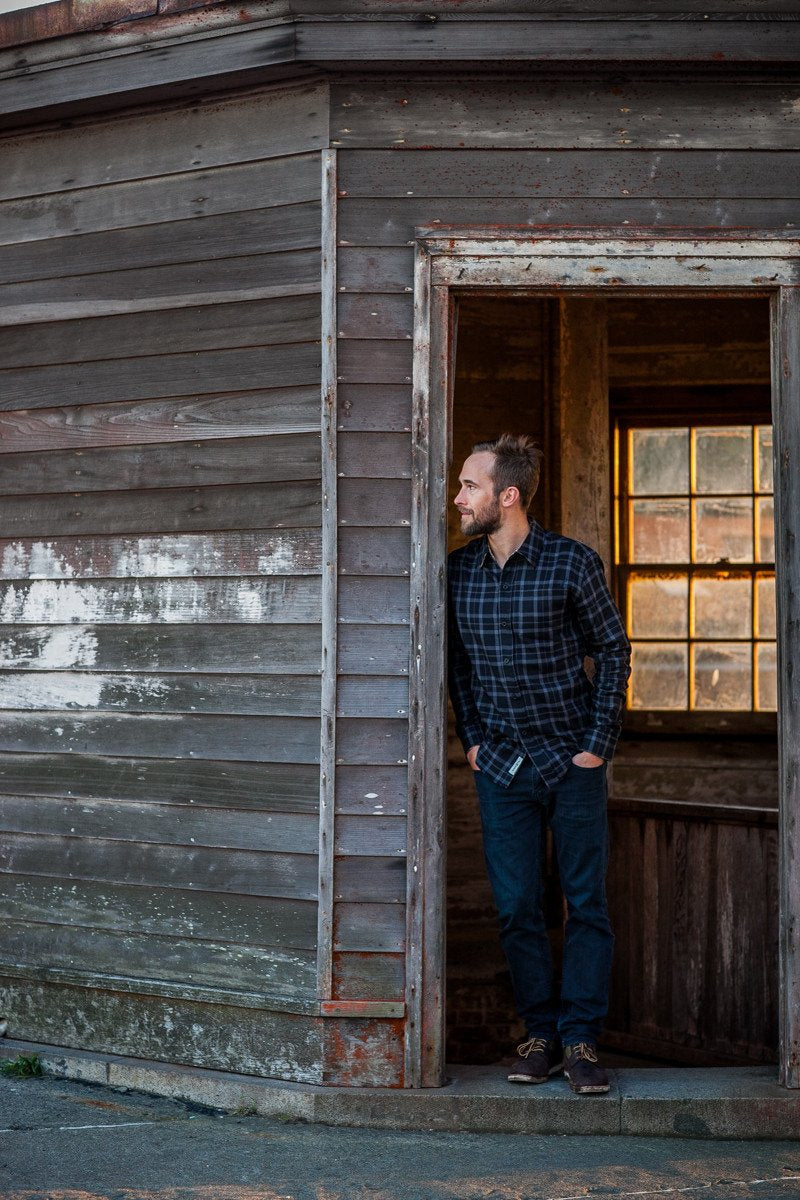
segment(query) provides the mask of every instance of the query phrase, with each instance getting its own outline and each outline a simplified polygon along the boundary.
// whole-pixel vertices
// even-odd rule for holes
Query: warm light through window
[[[777,695],[771,426],[763,425],[627,428],[617,435],[615,521],[620,592],[633,649],[628,707],[636,710],[775,711]]]

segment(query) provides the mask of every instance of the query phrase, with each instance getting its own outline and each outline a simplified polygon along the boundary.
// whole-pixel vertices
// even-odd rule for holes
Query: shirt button
[[[510,665],[511,663],[511,658],[507,658],[503,660],[503,664],[506,665]]]

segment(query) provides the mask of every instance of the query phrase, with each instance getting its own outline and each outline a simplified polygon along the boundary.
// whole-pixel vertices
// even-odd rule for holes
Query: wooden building
[[[800,154],[800,23],[784,0],[728,0],[722,13],[690,0],[664,0],[646,14],[619,0],[281,0],[194,6],[186,0],[61,0],[0,18],[0,607],[1,1008],[13,1037],[300,1081],[395,1087],[442,1083],[447,983],[452,1053],[475,1060],[500,1053],[513,1030],[460,753],[450,754],[450,881],[447,887],[444,578],[450,462],[502,427],[534,431],[548,452],[538,518],[602,551],[628,616],[639,656],[626,734],[613,774],[611,893],[619,942],[609,1042],[690,1062],[778,1060],[782,1082],[799,1086],[800,692],[793,664],[800,660]],[[777,536],[772,550],[770,431],[774,430]],[[689,451],[671,476],[660,435]],[[777,564],[778,624],[769,616]],[[701,474],[713,449],[717,483]]]

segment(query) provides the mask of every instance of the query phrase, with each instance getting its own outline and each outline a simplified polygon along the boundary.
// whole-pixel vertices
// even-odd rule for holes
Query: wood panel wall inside
[[[322,1079],[323,1055],[315,1013],[320,707],[320,150],[327,142],[326,88],[306,84],[5,139],[2,190],[3,267],[0,277],[0,490],[4,515],[0,575],[0,821],[2,848],[3,974],[12,1033],[42,1040],[312,1080]],[[368,702],[358,678],[340,700],[343,716],[357,719]],[[354,920],[342,932],[343,949],[359,951],[363,941]]]

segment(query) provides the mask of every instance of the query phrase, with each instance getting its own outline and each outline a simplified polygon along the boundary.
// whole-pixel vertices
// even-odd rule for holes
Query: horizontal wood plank
[[[274,160],[246,162],[162,177],[146,174],[140,179],[83,188],[41,192],[37,195],[0,201],[0,219],[4,230],[3,241],[11,243],[129,228],[274,206],[281,207],[318,201],[320,196],[319,154],[288,155]]]
[[[315,716],[321,712],[320,674],[308,676],[282,673],[190,674],[118,673],[63,671],[4,671],[0,676],[0,709],[23,711],[52,710],[100,711],[297,716]],[[408,679],[404,676],[342,676],[338,687],[337,712],[340,716],[365,717],[396,717],[408,715]]]
[[[392,855],[406,856],[407,824],[405,816],[383,815],[349,815],[341,814],[336,817],[335,832],[335,852],[343,856],[388,856]]]
[[[355,478],[342,478],[339,482],[339,520],[342,525],[375,527],[410,526],[411,514],[411,487],[409,479],[397,479],[367,480]]]
[[[412,390],[410,385],[373,385],[340,383],[339,387],[338,426],[339,430],[411,431],[411,412]]]
[[[175,397],[110,404],[82,404],[0,412],[0,443],[6,452],[14,452],[187,441],[203,439],[313,432],[319,429],[320,400],[319,383],[294,388]]]
[[[228,675],[319,674],[321,667],[321,625],[286,623],[271,625],[258,621],[245,624],[236,622],[207,624],[190,621],[180,624],[25,625],[0,625],[0,668],[6,671],[168,671],[172,673],[220,672]],[[376,659],[366,659],[363,672],[379,667],[380,640],[376,637]],[[407,628],[404,632],[404,648],[408,638]]]
[[[224,439],[115,448],[88,449],[0,455],[0,495],[25,495],[36,489],[39,494],[75,491],[126,490],[190,486],[201,487],[235,484],[316,480],[320,478],[320,434],[273,435],[265,438]]]
[[[341,476],[379,479],[392,478],[411,478],[411,439],[407,434],[386,432],[380,433],[349,431],[338,438],[338,469]],[[0,459],[0,471],[3,466]]]
[[[316,623],[319,619],[319,579],[303,576],[270,578],[150,580],[77,581],[47,580],[0,584],[0,620],[4,624],[52,624],[131,623],[136,624],[196,622],[232,623],[273,621],[277,623]]]
[[[0,829],[7,833],[21,833],[190,847],[194,846],[305,855],[317,853],[318,821],[315,813],[278,813],[186,805],[161,804],[111,800],[65,799],[54,797],[2,796],[0,800]],[[342,819],[361,822],[377,819],[352,817]],[[378,842],[377,830],[371,838]]]
[[[792,22],[754,22],[744,19],[703,20],[704,15],[680,22],[655,12],[634,18],[629,9],[622,22],[610,14],[594,13],[590,34],[579,35],[572,26],[566,36],[564,11],[521,15],[518,10],[510,20],[492,16],[490,27],[480,15],[466,14],[424,23],[416,13],[388,14],[384,20],[329,21],[319,17],[305,21],[299,59],[317,63],[365,60],[374,69],[379,62],[481,63],[492,62],[505,66],[510,62],[613,62],[670,61],[711,63],[718,60],[744,62],[794,62],[799,51],[797,26]]]
[[[408,624],[384,625],[372,625],[360,623],[342,623],[339,628],[338,640],[339,656],[339,669],[342,674],[379,674],[396,673],[402,675],[408,675],[411,644]]]
[[[337,715],[344,717],[404,717],[408,715],[409,703],[408,680],[405,676],[351,675],[342,674],[339,679],[337,693]]]
[[[407,294],[352,294],[341,292],[338,299],[337,330],[340,338],[373,339],[411,339],[413,332],[413,297]],[[372,214],[368,209],[367,223]]]
[[[3,498],[4,536],[16,538],[100,534],[146,533],[230,529],[314,527],[319,525],[321,502],[319,481],[308,481],[193,488],[149,489],[145,491],[100,491],[65,495],[12,496]]]
[[[312,900],[316,897],[317,871],[316,856],[213,849],[202,847],[173,846],[38,835],[8,834],[0,855],[0,872],[124,884],[150,885],[155,887]]]
[[[306,386],[319,377],[320,355],[318,342],[311,340],[283,345],[142,356],[124,363],[111,358],[88,363],[0,370],[0,402],[4,411],[18,408],[51,407],[54,401],[82,403],[89,394],[96,401],[108,403],[181,395],[193,390],[201,393],[264,387]]]
[[[111,359],[129,359],[155,355],[167,355],[178,349],[183,353],[314,341],[320,337],[320,303],[318,294],[311,293],[277,298],[148,312],[0,328],[0,360],[4,368],[98,362]]]
[[[408,723],[400,719],[356,718],[340,718],[337,724],[337,764],[404,765],[408,762]]]
[[[164,309],[240,300],[243,291],[272,289],[273,296],[282,288],[288,296],[295,291],[318,287],[320,278],[320,255],[317,249],[202,260],[193,263],[137,268],[121,272],[107,271],[0,285],[0,316],[5,324],[19,318],[21,306],[26,310],[22,315],[29,319],[44,320],[54,305],[58,318],[95,315],[99,312],[126,312],[139,310],[144,302]],[[37,305],[34,313],[27,311]],[[260,386],[270,386],[262,380]]]
[[[342,152],[339,159],[339,188],[348,197],[467,196],[510,196],[551,195],[679,197],[683,196],[771,198],[793,196],[798,188],[793,151],[696,151],[688,153],[622,149],[614,150],[567,150],[551,153],[545,150],[497,150],[481,154],[472,150],[408,151],[375,150]]]
[[[374,529],[345,527],[340,529],[338,549],[339,569],[342,574],[387,575],[406,575],[410,569],[410,531],[404,528]]]
[[[316,765],[183,759],[120,758],[79,751],[56,753],[0,753],[0,793],[87,798],[124,800],[256,809],[269,812],[317,812],[319,800],[319,770]]]
[[[405,991],[405,958],[404,954],[337,952],[334,956],[333,987],[334,999],[403,1000]]]
[[[464,225],[484,228],[493,224],[536,228],[546,224],[585,227],[598,226],[611,227],[629,225],[668,229],[672,227],[761,229],[770,228],[791,231],[800,225],[796,200],[790,197],[751,198],[747,196],[709,197],[680,196],[676,197],[619,196],[545,195],[538,191],[534,195],[516,197],[426,196],[406,197],[401,203],[396,199],[361,198],[340,200],[338,233],[341,245],[406,247],[413,242],[416,227]],[[391,320],[388,304],[383,318],[379,310],[379,322]],[[370,291],[366,279],[361,290]]]
[[[519,148],[586,149],[644,148],[712,150],[735,149],[795,149],[800,139],[800,119],[794,105],[795,91],[785,84],[695,80],[690,88],[677,89],[667,81],[589,82],[571,79],[527,80],[524,89],[513,79],[462,78],[457,80],[383,80],[380,87],[338,80],[331,89],[331,143],[344,148],[426,149],[471,147],[493,150]]]
[[[402,246],[377,247],[341,246],[338,255],[338,282],[341,292],[372,293],[396,293],[411,294],[413,290],[414,257],[412,248],[407,244]],[[346,378],[343,382],[385,382],[381,381],[355,381]],[[2,294],[0,290],[0,305],[2,302]],[[388,380],[390,384],[397,380]]]
[[[411,384],[413,371],[413,346],[409,340],[366,340],[344,339],[339,342],[338,357],[338,374],[341,382],[352,383]]]
[[[314,575],[321,571],[320,531],[315,529],[279,531],[222,531],[212,534],[165,534],[157,536],[63,538],[0,540],[0,579],[80,579],[201,576]],[[365,570],[368,564],[393,565],[389,560],[400,557],[400,546],[389,547],[381,557],[366,538],[363,554],[352,553],[349,560]]]
[[[339,583],[339,621],[363,624],[395,625],[410,622],[410,595],[408,578],[341,576]]]
[[[321,211],[318,199],[302,203],[284,203],[209,216],[185,216],[181,219],[81,234],[44,236],[34,240],[23,240],[29,226],[18,229],[12,215],[11,228],[3,230],[7,238],[12,230],[21,239],[5,245],[0,266],[0,281],[7,283],[65,275],[76,275],[197,261],[199,245],[204,258],[225,258],[243,254],[262,254],[314,248],[320,244]],[[0,204],[0,212],[11,207]]]
[[[633,798],[656,798],[660,801],[678,801],[689,804],[712,805],[733,802],[737,805],[757,805],[778,808],[778,766],[766,764],[748,769],[739,764],[727,768],[719,766],[704,769],[702,765],[688,766],[678,764],[667,768],[661,766],[627,765],[623,757],[615,763],[613,789],[614,799]]]
[[[335,900],[353,903],[392,903],[404,905],[406,897],[406,860],[398,856],[386,858],[352,857],[336,858],[334,870],[334,882]]]
[[[408,768],[402,765],[339,765],[336,769],[336,814],[380,816],[384,815],[401,816],[406,814],[408,799]]]
[[[334,951],[363,951],[399,953],[405,948],[405,908],[396,904],[372,904],[338,903],[334,912]]]
[[[41,877],[5,875],[0,896],[0,916],[30,922],[50,922],[57,913],[59,924],[94,929],[102,929],[259,946],[292,947],[313,951],[316,944],[316,906],[313,901],[189,892],[171,889],[47,879]],[[370,940],[356,910],[343,924],[343,940],[347,949],[396,949],[398,909],[390,905],[378,907],[383,937]]]
[[[15,495],[56,493],[165,488],[192,486],[198,488],[220,485],[318,480],[320,476],[320,437],[318,433],[269,436],[265,438],[221,439],[174,444],[168,443],[147,446],[42,452],[27,454],[0,455],[0,494]]]
[[[12,198],[175,174],[196,173],[211,167],[319,149],[327,145],[325,86],[313,81],[296,86],[262,90],[253,94],[221,99],[217,97],[170,106],[153,106],[148,110],[41,132],[5,138],[1,143],[4,168],[0,197]]]
[[[27,753],[90,753],[115,757],[220,759],[304,764],[315,764],[319,761],[320,719],[296,717],[259,717],[182,715],[88,714],[67,712],[34,714],[9,712],[4,714],[0,729],[0,750]],[[402,735],[390,728],[384,729],[380,721],[356,723],[375,726],[376,745],[371,754],[393,760],[388,756],[402,747]],[[371,761],[366,730],[356,730],[351,733],[352,761]]]
[[[180,982],[191,980],[195,986],[208,986],[255,991],[262,989],[277,993],[314,995],[316,990],[316,954],[308,951],[190,940],[139,933],[77,928],[72,926],[6,920],[1,955],[13,964],[36,966],[45,962],[50,969],[71,970],[79,963],[82,970],[104,972],[113,964],[113,973],[128,977]]]
[[[307,385],[303,388],[278,388],[272,391],[227,392],[214,396],[182,396],[115,404],[83,404],[19,410],[0,414],[0,438],[6,452],[83,448],[87,446],[140,445],[156,442],[190,442],[199,438],[257,437],[272,433],[311,433],[319,429],[319,385]]]
[[[4,1000],[4,1009],[17,1036],[62,1045],[71,1035],[85,1048],[175,1063],[186,1062],[194,1065],[314,1083],[321,1082],[322,1023],[312,1016],[269,1010],[267,998],[228,991],[231,1001],[226,1004],[225,989],[203,990],[184,985],[157,986],[144,980],[125,982],[117,977],[72,971],[65,980],[19,977],[8,971],[0,979]],[[72,1028],[83,1031],[80,1036],[68,1033]]]
[[[705,348],[688,347],[670,348],[609,347],[608,376],[610,386],[634,386],[646,388],[662,385],[673,386],[770,385],[770,363],[769,348],[765,347],[746,347],[716,350],[712,354]]]
[[[142,713],[178,713],[297,716],[317,716],[321,708],[320,677],[295,674],[181,674],[127,673],[111,674],[72,671],[28,672],[3,671],[0,675],[0,709],[21,711],[60,710]],[[363,679],[344,690],[340,704],[343,711],[354,716],[370,715],[395,716],[408,711],[407,681],[403,679],[376,679],[372,688]],[[375,707],[370,712],[369,697],[374,696]]]

